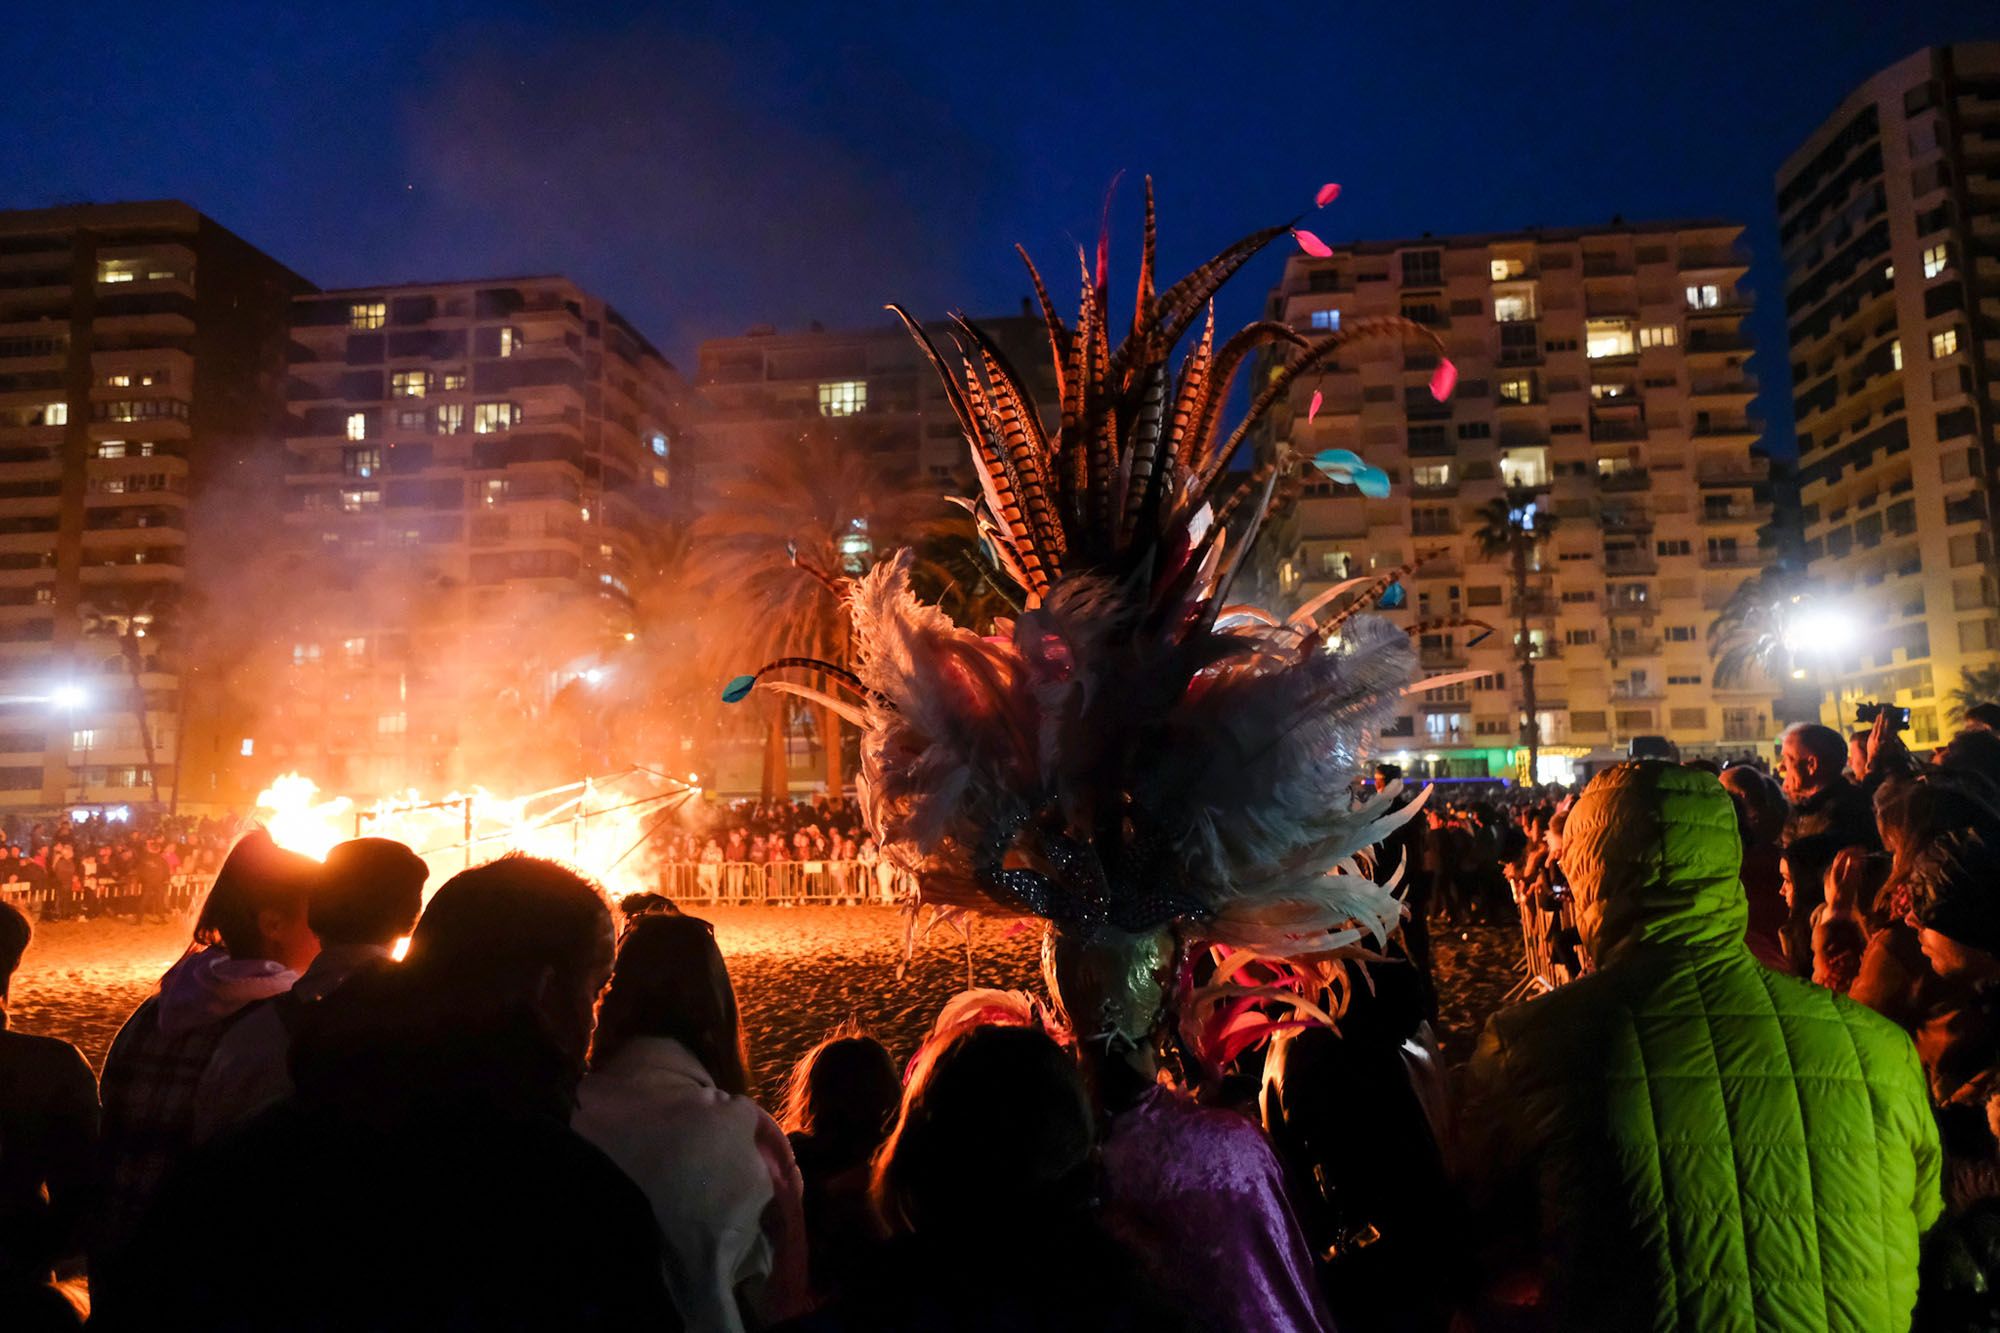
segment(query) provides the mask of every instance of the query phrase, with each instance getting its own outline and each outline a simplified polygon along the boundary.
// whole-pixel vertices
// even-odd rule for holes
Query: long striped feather
[[[1151,365],[1142,391],[1131,444],[1126,453],[1122,472],[1123,492],[1119,536],[1121,546],[1132,538],[1153,487],[1154,475],[1160,453],[1168,372],[1166,361],[1160,360]]]
[[[1147,337],[1155,294],[1154,287],[1157,229],[1153,180],[1149,174],[1145,179],[1144,198],[1144,221],[1141,260],[1131,333],[1134,340]]]
[[[1193,443],[1191,430],[1206,401],[1214,351],[1215,315],[1211,302],[1201,340],[1182,362],[1168,439],[1170,458],[1183,465],[1189,462]]]
[[[1258,347],[1280,342],[1303,348],[1310,343],[1288,325],[1278,321],[1259,321],[1246,326],[1230,337],[1215,354],[1208,389],[1198,408],[1184,458],[1198,470],[1207,464],[1222,414],[1233,391],[1234,381],[1250,353]]]
[[[1064,380],[1070,333],[1056,310],[1042,277],[1023,245],[1016,244],[1015,249],[1027,269],[1049,340],[1052,364],[1059,400],[1066,395]]]
[[[978,325],[956,313],[952,319],[979,351],[986,378],[988,402],[994,414],[1007,463],[1013,473],[1037,540],[1052,565],[1067,548],[1066,536],[1051,492],[1053,460],[1039,419],[1018,375],[1002,349]]]
[[[1151,312],[1152,336],[1165,348],[1172,348],[1218,289],[1246,263],[1273,240],[1288,231],[1292,224],[1288,223],[1250,234],[1230,246],[1156,298]],[[1116,371],[1122,373],[1125,360],[1142,350],[1128,343],[1121,347]]]

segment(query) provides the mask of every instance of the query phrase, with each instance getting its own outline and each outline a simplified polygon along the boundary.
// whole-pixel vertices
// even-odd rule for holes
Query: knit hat
[[[1920,853],[1908,877],[1913,916],[1921,926],[1962,943],[2000,955],[2000,849],[1977,830],[1966,829],[1943,834]]]

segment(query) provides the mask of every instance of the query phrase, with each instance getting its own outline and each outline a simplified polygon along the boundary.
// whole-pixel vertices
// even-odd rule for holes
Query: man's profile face
[[[1797,736],[1788,735],[1782,740],[1779,763],[1779,774],[1782,788],[1787,798],[1795,802],[1815,790],[1821,784],[1816,761]]]

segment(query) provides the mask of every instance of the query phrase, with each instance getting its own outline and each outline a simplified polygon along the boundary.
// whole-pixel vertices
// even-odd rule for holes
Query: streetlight
[[[75,723],[77,712],[88,705],[90,698],[89,692],[82,684],[68,682],[56,686],[47,697],[48,701],[63,714],[65,722],[71,733],[67,743],[74,744],[76,733]],[[87,728],[83,731],[82,764],[78,771],[78,799],[80,803],[87,799],[90,749],[94,734],[92,729]]]
[[[1849,608],[1839,603],[1795,597],[1782,632],[1785,648],[1797,658],[1811,662],[1816,680],[1816,712],[1822,707],[1828,689],[1824,674],[1828,665],[1841,659],[1852,650],[1860,636],[1861,619]],[[1793,679],[1803,679],[1807,674],[1805,668],[1795,668]]]

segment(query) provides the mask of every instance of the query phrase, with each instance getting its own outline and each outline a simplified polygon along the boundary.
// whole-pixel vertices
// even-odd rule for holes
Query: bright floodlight
[[[1856,637],[1857,625],[1853,616],[1844,610],[1834,606],[1816,605],[1804,608],[1792,618],[1785,635],[1787,646],[1795,652],[1818,657],[1836,656],[1848,649]]]
[[[587,684],[593,686],[599,685],[604,679],[606,674],[602,669],[593,667],[583,672],[582,677]]]
[[[82,686],[74,684],[66,684],[57,687],[48,698],[56,707],[66,710],[74,710],[84,705],[88,698],[87,692]]]

